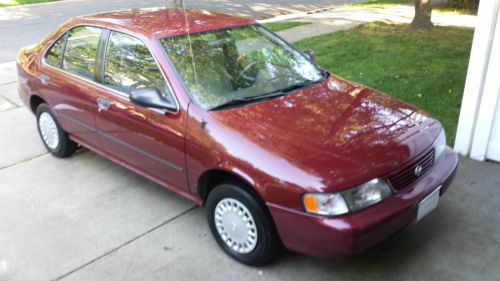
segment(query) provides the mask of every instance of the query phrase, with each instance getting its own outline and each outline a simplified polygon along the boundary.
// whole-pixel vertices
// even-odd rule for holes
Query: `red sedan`
[[[299,252],[325,257],[356,252],[376,244],[423,217],[437,206],[440,197],[449,185],[458,166],[458,157],[446,146],[444,130],[439,122],[420,110],[381,92],[342,79],[316,65],[310,53],[301,53],[273,33],[251,20],[201,10],[136,9],[83,16],[69,20],[36,45],[24,48],[18,53],[19,94],[25,104],[35,114],[40,135],[48,150],[56,157],[68,157],[81,145],[197,203],[206,205],[208,223],[215,239],[226,253],[241,262],[254,265],[262,265],[272,260],[283,246]]]

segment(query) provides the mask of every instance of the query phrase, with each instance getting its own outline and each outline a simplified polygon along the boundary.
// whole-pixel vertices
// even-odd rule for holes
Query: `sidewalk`
[[[311,24],[301,26],[285,30],[278,32],[279,35],[291,42],[295,42],[305,38],[311,37],[346,29],[368,22],[379,21],[387,21],[395,23],[410,23],[414,16],[414,6],[399,5],[386,8],[368,8],[360,6],[331,8],[321,12],[309,14],[307,13],[301,13],[290,15],[278,16],[271,19],[260,21],[262,23],[282,21],[296,21],[311,22]],[[434,11],[432,14],[432,20],[435,25],[442,26],[456,26],[474,28],[477,17],[472,15],[466,15],[438,12]]]

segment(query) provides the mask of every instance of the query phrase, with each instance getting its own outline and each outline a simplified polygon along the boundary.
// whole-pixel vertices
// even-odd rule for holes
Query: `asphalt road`
[[[68,0],[59,2],[11,7],[5,8],[0,8],[0,62],[13,61],[17,52],[21,47],[38,41],[60,24],[69,18],[80,15],[98,12],[130,8],[163,6],[167,1],[153,0],[114,0],[110,1],[96,0]],[[304,11],[308,11],[324,7],[356,2],[360,0],[262,0],[258,1],[246,0],[227,1],[223,0],[185,0],[186,7],[207,9],[260,19],[282,14]]]

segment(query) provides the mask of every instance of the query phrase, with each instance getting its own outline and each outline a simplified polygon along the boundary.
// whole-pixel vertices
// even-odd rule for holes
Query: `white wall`
[[[500,103],[499,99],[500,91],[500,20],[499,16],[500,0],[482,0],[479,6],[478,17],[478,24],[475,30],[466,82],[454,149],[462,155],[469,155],[473,159],[482,161],[489,159],[500,161]]]
[[[493,125],[493,129],[488,146],[486,152],[486,158],[498,161],[500,162],[500,98],[497,99],[496,114],[495,119]]]

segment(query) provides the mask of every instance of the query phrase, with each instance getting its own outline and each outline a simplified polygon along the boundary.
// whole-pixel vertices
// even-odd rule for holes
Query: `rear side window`
[[[52,46],[49,50],[46,55],[46,62],[50,65],[58,67],[61,67],[62,57],[62,51],[66,37],[66,33],[60,37]]]
[[[100,28],[85,26],[73,28],[69,33],[67,40],[62,67],[65,70],[76,75],[93,80],[98,46],[101,30]]]
[[[129,35],[118,32],[111,32],[107,49],[105,69],[105,85],[109,86],[129,94],[132,90],[148,87],[154,87],[159,89],[164,97],[166,93],[166,83],[160,70],[148,48],[142,41]]]

